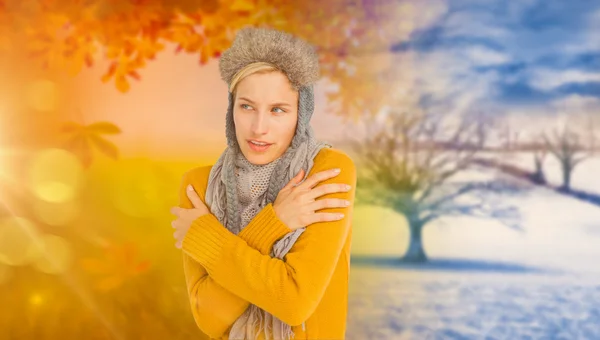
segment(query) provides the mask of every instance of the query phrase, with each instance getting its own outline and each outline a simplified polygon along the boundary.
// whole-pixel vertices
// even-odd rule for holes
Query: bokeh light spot
[[[60,203],[72,200],[76,195],[81,184],[83,173],[82,167],[75,156],[65,150],[59,149],[48,149],[39,153],[33,161],[30,171],[30,184],[37,197],[48,202]]]
[[[79,210],[79,206],[76,200],[60,203],[53,203],[40,200],[36,200],[34,208],[37,218],[47,224],[54,226],[60,226],[65,225],[73,221],[78,216]]]
[[[38,293],[35,293],[31,295],[29,299],[30,304],[34,306],[40,306],[44,301],[44,299],[42,295]]]

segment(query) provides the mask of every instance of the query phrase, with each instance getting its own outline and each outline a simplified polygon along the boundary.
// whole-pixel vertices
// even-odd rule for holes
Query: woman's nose
[[[264,113],[260,113],[256,114],[253,123],[252,127],[253,133],[259,135],[263,135],[267,133],[268,131],[268,116]]]

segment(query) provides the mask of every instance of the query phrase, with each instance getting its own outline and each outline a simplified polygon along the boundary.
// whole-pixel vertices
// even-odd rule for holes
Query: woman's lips
[[[268,144],[261,146],[262,145],[257,145],[249,141],[247,143],[252,150],[256,152],[263,152],[267,150],[272,144]]]

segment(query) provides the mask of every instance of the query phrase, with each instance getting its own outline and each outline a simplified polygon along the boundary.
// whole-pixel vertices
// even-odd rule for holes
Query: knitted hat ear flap
[[[234,105],[235,99],[233,93],[229,92],[228,98],[229,104],[228,102],[228,107],[226,115],[226,131],[227,145],[234,149],[239,149],[239,147],[236,136],[234,119],[233,114]]]
[[[295,149],[299,147],[308,137],[306,131],[309,126],[311,117],[312,117],[314,110],[314,90],[312,85],[308,85],[300,88],[299,92],[298,111],[298,120],[295,134],[292,143],[291,147]]]

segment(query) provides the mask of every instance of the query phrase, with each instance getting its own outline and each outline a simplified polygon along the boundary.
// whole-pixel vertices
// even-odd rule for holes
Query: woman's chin
[[[243,150],[243,153],[246,159],[251,163],[255,165],[265,165],[270,163],[276,159],[278,157],[274,157],[272,153],[268,152],[263,154],[254,152],[254,151],[246,149],[247,150]]]

